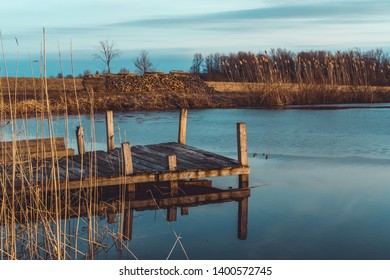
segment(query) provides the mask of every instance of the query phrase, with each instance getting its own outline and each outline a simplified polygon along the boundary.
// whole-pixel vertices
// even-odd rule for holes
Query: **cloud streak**
[[[200,14],[188,16],[182,16],[151,18],[140,20],[122,22],[113,24],[113,26],[120,27],[127,27],[125,26],[148,28],[161,28],[190,27],[195,27],[198,25],[206,25],[231,22],[258,20],[303,20],[320,21],[325,19],[331,22],[331,20],[348,22],[348,20],[355,21],[382,18],[387,19],[390,12],[390,6],[386,1],[373,2],[361,1],[359,2],[314,3],[310,5],[296,5],[268,7],[253,9],[238,10],[225,12],[220,12],[205,14]]]

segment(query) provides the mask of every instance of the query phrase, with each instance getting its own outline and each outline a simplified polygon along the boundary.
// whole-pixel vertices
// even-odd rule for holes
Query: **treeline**
[[[228,55],[217,53],[211,54],[203,58],[202,54],[198,53],[194,55],[193,63],[191,68],[191,72],[200,74],[204,80],[213,81],[247,82],[264,83],[289,83],[322,84],[331,85],[378,86],[390,85],[390,62],[389,55],[381,49],[362,51],[358,49],[343,51],[332,52],[328,51],[304,51],[296,53],[283,49],[273,49],[269,52],[259,53],[244,52],[232,53]]]

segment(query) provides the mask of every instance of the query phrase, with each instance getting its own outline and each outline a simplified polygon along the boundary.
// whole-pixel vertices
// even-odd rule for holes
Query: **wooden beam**
[[[172,222],[172,221],[176,221],[177,219],[177,206],[172,206],[167,209],[167,221]]]
[[[126,175],[131,175],[133,172],[133,170],[132,156],[131,151],[130,144],[129,142],[125,142],[121,144],[122,155],[123,163],[123,174]]]
[[[155,173],[157,172],[143,173],[129,175],[126,179],[122,177],[115,177],[109,178],[105,177],[99,178],[83,178],[83,181],[78,180],[66,182],[61,182],[61,189],[78,189],[81,187],[113,186],[122,184],[125,180],[130,183],[138,183],[157,182],[177,180],[182,180],[194,178],[205,178],[209,177],[230,176],[244,174],[249,174],[251,168],[247,167],[237,167],[237,168],[217,170],[204,170],[175,172]],[[43,181],[43,186],[47,185]]]
[[[189,207],[181,207],[181,215],[184,216],[189,215]]]
[[[126,180],[127,178],[126,176],[133,174],[133,166],[131,150],[130,143],[126,142],[121,144],[122,155],[123,163],[123,174],[125,177]],[[134,194],[135,190],[135,184],[133,183],[126,183],[127,191]],[[133,199],[134,195],[133,195],[132,195],[128,197]]]
[[[248,198],[243,198],[245,199],[240,200],[238,204],[238,237],[240,240],[244,240],[247,239],[248,218]]]
[[[107,150],[109,151],[114,150],[115,146],[114,139],[114,132],[113,115],[113,111],[107,111],[106,114],[106,124],[107,142]]]
[[[130,240],[132,239],[133,223],[134,210],[130,207],[130,202],[128,202],[128,207],[126,207],[124,215],[123,224],[123,238],[126,240]]]
[[[172,206],[167,209],[167,221],[171,222],[177,220],[177,206]],[[177,170],[177,166],[176,155],[168,155],[167,158],[168,169],[169,171],[173,171]],[[170,182],[170,186],[171,196],[173,196],[173,197],[178,195],[178,180],[171,180]]]
[[[77,139],[78,153],[80,155],[81,155],[85,154],[86,150],[85,149],[84,135],[83,128],[82,126],[78,126],[76,130]]]
[[[186,144],[186,137],[187,119],[187,114],[188,110],[186,109],[182,109],[180,112],[180,119],[179,128],[178,143],[181,144]]]
[[[239,175],[239,188],[241,189],[245,188],[249,188],[249,175],[247,174],[243,174],[245,175]]]
[[[248,164],[248,159],[247,142],[246,123],[237,123],[237,141],[238,157],[238,161],[243,165],[247,166]]]
[[[171,171],[176,171],[177,169],[177,164],[176,155],[169,155],[167,156],[167,160],[168,170]],[[177,195],[178,193],[178,189],[179,183],[178,185],[178,180],[171,180],[170,183],[171,195]]]

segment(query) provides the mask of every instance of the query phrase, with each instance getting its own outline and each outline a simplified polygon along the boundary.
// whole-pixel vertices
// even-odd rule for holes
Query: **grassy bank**
[[[7,114],[12,110],[20,115],[32,116],[42,112],[47,112],[47,106],[49,102],[53,114],[61,114],[67,112],[71,114],[83,114],[93,112],[104,112],[108,110],[120,111],[143,110],[169,110],[181,108],[191,108],[195,109],[206,108],[238,108],[253,107],[280,108],[287,105],[341,104],[352,103],[377,103],[390,102],[390,87],[356,86],[347,86],[303,84],[275,83],[271,84],[253,83],[206,82],[214,91],[210,93],[203,92],[195,93],[160,92],[136,93],[111,93],[87,91],[83,88],[81,79],[62,79],[52,78],[47,80],[47,98],[44,88],[43,80],[38,78],[11,78],[7,79],[1,78],[1,93],[3,98],[2,111]]]

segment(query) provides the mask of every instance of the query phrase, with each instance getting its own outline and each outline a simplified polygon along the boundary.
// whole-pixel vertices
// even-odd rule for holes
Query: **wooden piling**
[[[124,176],[131,175],[133,172],[133,166],[131,150],[130,144],[129,142],[125,142],[121,144],[122,155],[123,163],[123,174]],[[135,184],[133,183],[129,184],[126,184],[127,188],[127,191],[130,192],[134,193],[135,191]]]
[[[181,207],[181,215],[184,216],[189,215],[189,207]]]
[[[238,155],[238,159],[239,161],[242,165],[247,166],[248,164],[248,159],[247,142],[246,123],[237,123],[237,141]]]
[[[177,219],[177,206],[172,206],[167,209],[167,221],[172,222],[172,221],[176,221]]]
[[[122,151],[123,165],[123,171],[124,175],[129,175],[133,173],[133,168],[131,151],[130,144],[129,142],[125,142],[121,144]]]
[[[131,240],[132,238],[133,222],[134,210],[130,207],[130,203],[128,202],[127,201],[128,206],[125,210],[123,222],[123,238],[126,240]]]
[[[178,143],[181,144],[186,144],[186,137],[187,119],[187,114],[188,110],[186,109],[182,109],[180,112],[180,119],[179,128]]]
[[[248,198],[246,198],[241,200],[240,200],[238,204],[238,239],[243,240],[245,240],[247,237],[248,217]]]
[[[109,151],[114,150],[115,146],[114,139],[114,132],[113,115],[113,111],[107,111],[106,114],[106,123],[107,141],[107,150]]]
[[[177,169],[177,164],[176,155],[168,155],[167,158],[167,165],[169,171],[176,171]],[[174,195],[176,195],[178,192],[178,185],[179,185],[177,180],[171,180],[170,183],[171,194]]]
[[[248,159],[247,142],[246,123],[237,123],[237,140],[238,160],[241,165],[248,166]],[[249,186],[249,176],[246,174],[242,175],[239,175],[239,188],[248,188]]]
[[[168,155],[167,158],[168,171],[173,171],[177,170],[177,164],[176,155]],[[167,213],[167,220],[171,222],[172,221],[176,221],[177,219],[177,207],[175,206],[168,208]],[[171,196],[176,196],[178,193],[178,185],[179,185],[177,180],[171,180],[170,183],[170,188]]]
[[[81,155],[85,154],[85,146],[84,137],[83,128],[82,126],[78,126],[76,130],[77,142],[78,150],[78,154]]]

